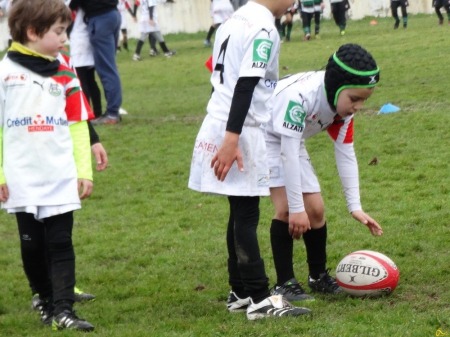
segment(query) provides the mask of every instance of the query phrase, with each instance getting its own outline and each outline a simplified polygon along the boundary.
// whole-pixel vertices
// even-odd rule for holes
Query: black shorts
[[[398,1],[393,0],[392,2],[391,0],[391,5],[394,5],[394,3],[399,3],[397,4],[403,7],[405,7],[409,6],[409,4],[408,0],[396,0]]]
[[[432,6],[435,7],[440,8],[444,6],[445,7],[449,7],[450,5],[450,0],[432,0]]]

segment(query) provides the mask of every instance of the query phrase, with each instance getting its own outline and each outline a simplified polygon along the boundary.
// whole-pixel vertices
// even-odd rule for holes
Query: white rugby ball
[[[378,252],[367,250],[356,251],[345,256],[338,264],[336,270],[336,280],[340,287],[347,293],[353,296],[360,297],[367,296],[374,297],[384,295],[388,295],[393,292],[397,285],[399,280],[399,270],[393,261],[385,255]]]

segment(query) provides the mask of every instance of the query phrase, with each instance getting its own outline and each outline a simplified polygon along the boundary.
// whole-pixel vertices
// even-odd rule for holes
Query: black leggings
[[[95,67],[91,66],[87,66],[83,67],[76,67],[77,74],[79,78],[81,83],[82,89],[86,97],[87,101],[91,103],[91,106],[94,113],[95,117],[98,117],[102,115],[101,92],[95,79]]]
[[[313,18],[314,14],[315,13],[312,13],[301,11],[302,25],[303,28],[310,28],[311,26],[311,22]]]
[[[346,11],[346,3],[347,2],[343,1],[342,2],[334,3],[331,4],[331,9],[335,23],[341,28],[345,28],[346,24],[346,15],[345,17]]]
[[[259,218],[259,197],[247,197],[229,196],[230,214],[227,233],[227,243],[229,258],[228,262],[229,278],[229,283],[233,289],[244,289],[247,294],[255,300],[261,299],[269,296],[268,285],[268,279],[265,272],[264,262],[261,258],[257,236],[257,229]]]
[[[317,11],[314,12],[315,29],[315,33],[318,34],[320,30],[320,24],[321,16],[321,12]]]
[[[435,8],[435,12],[440,20],[443,20],[443,16],[441,12],[440,11],[441,8],[444,7],[448,15],[450,12],[450,2],[447,0],[435,0],[434,2],[433,0],[433,5]]]
[[[398,12],[397,14],[398,7],[401,7],[402,17],[407,17],[407,1],[401,0],[399,1],[392,1],[391,4],[391,8],[392,16],[396,19],[394,20],[399,21]]]
[[[67,309],[71,309],[74,299],[75,273],[75,256],[72,244],[73,212],[66,213],[43,219],[43,223],[36,220],[33,214],[21,212],[16,214],[20,238],[22,260],[24,270],[30,284],[33,293],[38,293],[41,298],[47,298],[53,301],[56,307],[62,303]]]

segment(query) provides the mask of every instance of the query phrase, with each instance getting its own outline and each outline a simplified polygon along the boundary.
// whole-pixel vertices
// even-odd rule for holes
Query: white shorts
[[[301,170],[301,184],[303,193],[320,193],[321,191],[319,182],[306,149],[304,140],[302,139],[299,159]],[[281,150],[280,143],[273,142],[269,142],[265,145],[267,146],[268,159],[270,171],[270,177],[269,182],[270,188],[281,187],[285,186],[284,171],[280,154]]]
[[[211,5],[211,16],[213,19],[213,24],[220,24],[224,22],[234,13],[234,9],[232,5],[229,0],[214,0]]]
[[[121,16],[121,25],[120,29],[122,30],[123,29],[127,29],[127,28],[126,11],[122,11],[124,12],[120,12]]]
[[[234,162],[223,182],[219,181],[214,173],[214,169],[210,167],[211,161],[214,156],[217,152],[223,141],[227,122],[219,120],[207,115],[204,120],[196,139],[191,163],[191,167],[188,187],[192,189],[200,192],[230,196],[269,196],[269,171],[265,144],[263,130],[259,127],[244,126],[239,139],[239,148],[241,152],[243,160],[244,172],[239,172],[236,161]]]
[[[153,16],[154,26],[150,25],[149,18],[148,16],[142,16],[140,17],[139,26],[139,32],[142,33],[149,33],[156,32],[160,31],[160,27],[158,21],[158,16],[156,15]]]

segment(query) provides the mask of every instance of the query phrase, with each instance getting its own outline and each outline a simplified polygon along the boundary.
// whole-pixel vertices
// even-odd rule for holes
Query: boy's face
[[[364,102],[371,96],[375,89],[374,87],[370,88],[348,88],[341,91],[338,97],[336,109],[338,115],[342,117],[346,117],[356,113],[362,108]]]
[[[49,29],[43,36],[39,36],[34,33],[34,29],[30,26],[27,30],[29,42],[25,45],[29,48],[41,54],[48,56],[57,57],[64,45],[64,43],[67,39],[66,29],[67,29],[69,22],[62,22],[59,18],[58,21],[52,25]]]

